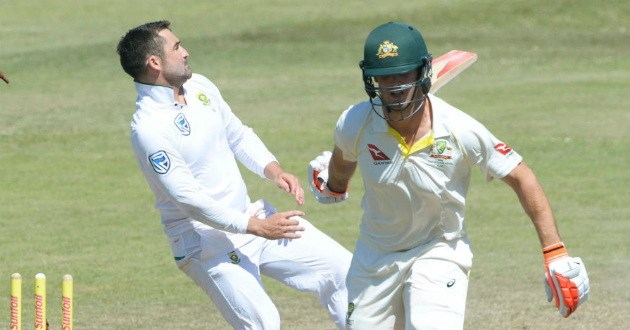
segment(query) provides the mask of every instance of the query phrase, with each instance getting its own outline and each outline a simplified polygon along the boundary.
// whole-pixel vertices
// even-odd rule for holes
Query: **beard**
[[[176,86],[178,87],[183,85],[186,81],[192,77],[192,72],[190,68],[185,64],[180,66],[175,70],[165,70],[163,74],[166,81],[172,86]],[[166,68],[169,69],[171,68]]]

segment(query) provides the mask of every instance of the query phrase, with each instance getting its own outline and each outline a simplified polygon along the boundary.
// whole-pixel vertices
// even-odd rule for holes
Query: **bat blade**
[[[470,52],[458,50],[453,50],[445,54],[436,58],[432,62],[431,93],[435,93],[455,77],[465,70],[477,60],[477,54]]]

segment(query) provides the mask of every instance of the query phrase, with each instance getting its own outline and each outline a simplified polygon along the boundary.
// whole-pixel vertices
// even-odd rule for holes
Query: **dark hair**
[[[130,30],[122,37],[117,46],[117,51],[120,56],[120,63],[125,72],[135,79],[142,75],[146,72],[146,61],[150,56],[154,55],[164,59],[164,45],[166,40],[159,35],[160,31],[170,28],[170,21],[163,20],[154,22],[146,23]]]

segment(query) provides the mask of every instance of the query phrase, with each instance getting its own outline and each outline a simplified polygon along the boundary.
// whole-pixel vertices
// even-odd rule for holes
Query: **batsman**
[[[538,234],[544,259],[544,282],[548,300],[553,300],[562,317],[568,317],[588,298],[589,280],[582,259],[570,257],[559,235],[549,202],[537,178],[518,153],[496,137],[481,123],[431,93],[431,58],[421,34],[415,27],[405,23],[391,22],[377,27],[367,37],[360,66],[369,100],[350,107],[339,118],[336,126],[332,153],[327,151],[310,162],[308,171],[311,190],[320,203],[337,203],[347,199],[349,182],[356,169],[360,168],[365,191],[361,204],[363,211],[360,233],[346,281],[349,305],[346,320],[347,328],[357,330],[390,329],[462,329],[473,254],[464,223],[466,195],[470,184],[473,167],[478,166],[488,181],[499,178],[513,189]]]

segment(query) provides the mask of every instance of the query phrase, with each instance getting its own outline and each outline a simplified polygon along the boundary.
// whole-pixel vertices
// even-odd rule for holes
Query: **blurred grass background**
[[[630,101],[630,34],[628,23],[630,4],[626,1],[457,0],[433,1],[335,1],[301,2],[282,0],[156,2],[144,0],[24,1],[0,0],[0,68],[12,82],[0,85],[0,279],[7,279],[0,286],[0,327],[9,327],[10,274],[20,271],[24,278],[24,327],[33,323],[33,278],[38,271],[48,274],[48,315],[53,330],[60,328],[61,275],[69,273],[75,277],[75,329],[229,329],[205,294],[175,267],[149,190],[136,165],[129,142],[129,125],[136,95],[131,79],[121,70],[115,48],[120,37],[131,28],[149,21],[167,19],[189,53],[191,69],[213,79],[236,114],[259,134],[287,170],[305,179],[307,163],[324,149],[331,149],[334,124],[343,109],[366,99],[358,66],[365,37],[373,28],[387,21],[405,21],[419,28],[435,57],[455,48],[478,53],[479,61],[439,92],[439,96],[481,121],[496,135],[520,153],[537,174],[552,203],[562,237],[571,255],[583,258],[589,272],[592,290],[589,301],[568,319],[562,319],[546,299],[542,283],[542,257],[535,231],[509,187],[497,181],[486,185],[476,170],[468,200],[467,225],[475,254],[467,305],[466,329],[628,329],[630,304],[629,248],[630,220]],[[318,205],[310,196],[303,209],[312,222],[352,251],[358,235],[362,186],[360,175],[354,175],[349,202],[331,206]],[[283,329],[335,329],[313,295],[298,293],[266,278],[264,284],[281,312]],[[252,199],[264,198],[281,210],[296,208],[290,197],[254,175],[245,173]]]

